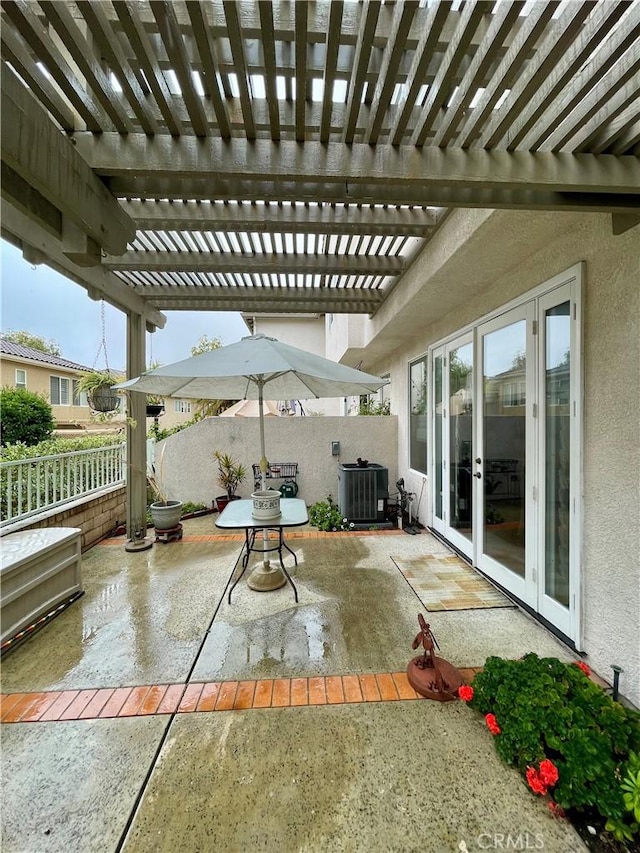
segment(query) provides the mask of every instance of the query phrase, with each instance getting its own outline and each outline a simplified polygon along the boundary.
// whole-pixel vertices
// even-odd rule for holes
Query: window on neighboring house
[[[526,401],[526,381],[517,381],[515,382],[506,383],[503,390],[503,405],[506,407],[524,406]]]
[[[183,414],[184,413],[191,413],[191,402],[183,400],[174,400],[174,412]]]
[[[15,384],[16,388],[23,389],[27,389],[27,371],[24,369],[16,369],[15,374]]]
[[[69,405],[71,401],[71,382],[69,378],[50,376],[50,401],[52,405]]]
[[[409,442],[410,457],[409,462],[411,469],[427,474],[427,358],[426,356],[410,364],[409,375],[410,386],[409,393],[409,427],[410,431]]]

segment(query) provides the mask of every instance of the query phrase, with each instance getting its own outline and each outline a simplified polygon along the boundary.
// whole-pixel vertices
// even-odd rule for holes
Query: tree
[[[221,339],[216,337],[210,338],[205,334],[203,334],[197,344],[191,348],[191,356],[196,356],[222,347],[222,343]]]
[[[378,398],[371,395],[360,395],[357,413],[361,416],[373,416],[390,415],[390,400],[386,399],[381,401]]]
[[[205,418],[217,415],[226,408],[237,401],[233,401],[206,399],[198,399],[194,401],[195,411],[193,421],[196,422]],[[205,334],[203,334],[196,345],[191,348],[191,356],[197,356],[218,349],[222,347],[222,341],[219,337],[210,338]]]
[[[0,408],[1,412],[0,433],[0,444],[5,445],[22,442],[28,446],[34,445],[51,437],[55,425],[51,406],[43,395],[19,388],[3,387],[0,391]]]
[[[29,347],[56,356],[61,356],[61,351],[57,343],[53,340],[48,341],[41,337],[22,330],[9,330],[1,336],[6,340],[24,346]]]

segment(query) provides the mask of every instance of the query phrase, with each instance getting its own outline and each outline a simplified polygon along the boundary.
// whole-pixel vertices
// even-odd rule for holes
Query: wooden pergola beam
[[[165,136],[150,141],[146,135],[105,133],[98,135],[77,132],[74,136],[78,150],[97,173],[106,178],[117,178],[118,193],[135,197],[137,184],[149,178],[162,179],[173,185],[172,197],[190,197],[180,189],[184,182],[195,178],[216,184],[236,182],[241,185],[267,180],[275,189],[280,182],[315,186],[318,198],[322,198],[322,187],[334,183],[348,184],[347,190],[363,185],[411,190],[416,198],[433,188],[492,189],[535,192],[632,194],[640,191],[640,160],[631,156],[515,151],[403,146],[393,147],[307,141],[303,147],[292,141],[253,140],[237,139],[232,146],[217,138],[198,139],[185,136],[175,139]],[[208,197],[216,198],[213,188]],[[424,197],[418,204],[426,204]]]
[[[130,251],[118,257],[113,256],[102,259],[103,268],[115,271],[133,271],[138,270],[162,272],[189,272],[287,274],[366,275],[400,275],[406,267],[406,261],[400,257],[353,255],[344,256],[328,255],[280,255],[268,254],[251,256],[213,253],[148,252]]]

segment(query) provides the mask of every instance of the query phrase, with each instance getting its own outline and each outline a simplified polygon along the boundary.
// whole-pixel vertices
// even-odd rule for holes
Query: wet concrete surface
[[[1,850],[6,853],[113,853],[126,826],[133,804],[152,762],[169,717],[163,716],[122,719],[31,723],[2,726],[2,827]]]
[[[282,709],[181,716],[175,721],[123,848],[126,853],[173,853],[177,850],[298,853],[393,851],[400,853],[440,853],[458,851],[463,840],[467,850],[496,849],[491,839],[529,835],[530,848],[569,853],[586,849],[572,828],[552,817],[543,801],[533,798],[518,772],[501,764],[483,720],[461,703],[422,702],[369,705]],[[176,811],[166,809],[169,802],[183,805]]]
[[[231,603],[223,602],[193,673],[194,680],[289,677],[301,674],[309,675],[404,670],[408,661],[407,652],[417,628],[417,614],[421,606],[411,589],[402,579],[391,560],[372,560],[368,539],[354,537],[340,542],[338,561],[335,547],[325,539],[303,540],[296,546],[299,566],[289,569],[300,595],[297,606],[290,585],[270,593],[253,593],[242,581],[233,592]]]
[[[121,686],[185,680],[223,592],[237,549],[236,543],[217,542],[213,543],[179,543],[157,546],[146,552],[128,553],[118,546],[96,546],[82,556],[83,596],[32,638],[2,659],[2,692]]]
[[[584,849],[571,829],[548,816],[545,804],[531,796],[519,775],[500,763],[482,718],[460,703],[390,702],[127,718],[2,725],[3,852],[27,853],[115,851],[142,787],[145,793],[125,845],[125,851],[351,851],[455,851],[463,840],[469,851],[483,849],[495,833],[542,833],[545,849],[570,852]],[[223,595],[241,543],[218,540],[157,545],[147,553],[127,554],[120,545],[95,547],[83,556],[83,597],[2,661],[2,692],[112,687],[184,681],[193,667],[191,681],[275,678],[404,670],[411,656],[421,602],[388,555],[447,551],[427,534],[418,536],[348,536],[290,539],[300,565],[286,558],[301,598],[296,606],[290,585],[269,593],[253,592],[241,581],[228,605]],[[459,666],[480,666],[489,654],[517,657],[530,650],[571,660],[571,653],[537,623],[515,608],[428,614],[444,657]],[[159,761],[154,759],[169,725]]]

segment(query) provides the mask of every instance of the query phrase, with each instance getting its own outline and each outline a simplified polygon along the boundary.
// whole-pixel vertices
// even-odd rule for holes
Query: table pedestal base
[[[256,591],[271,591],[282,587],[287,583],[287,579],[284,573],[280,567],[274,568],[268,563],[261,563],[251,574],[247,580],[247,585],[252,589]]]

